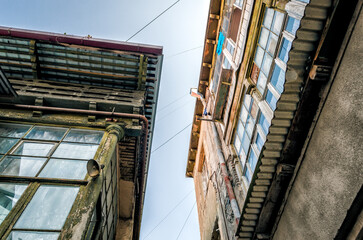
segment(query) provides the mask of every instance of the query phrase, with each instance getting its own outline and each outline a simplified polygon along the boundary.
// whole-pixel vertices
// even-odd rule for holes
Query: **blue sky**
[[[164,59],[158,105],[160,110],[157,114],[153,143],[153,149],[155,149],[176,133],[192,122],[195,100],[188,96],[189,88],[197,86],[199,77],[202,53],[202,48],[204,37],[209,4],[209,0],[181,0],[172,8],[129,42],[134,42],[160,45],[164,47]],[[5,26],[85,36],[90,35],[94,38],[100,38],[118,40],[122,41],[127,39],[165,9],[175,2],[174,0],[134,0],[130,1],[122,0],[61,0],[0,0],[2,11],[0,15],[0,25]],[[191,126],[151,155],[145,205],[140,239],[159,240],[179,239],[200,240],[196,207],[195,205],[189,219],[185,222],[189,213],[195,202],[195,198],[193,180],[185,178],[185,172]],[[179,55],[174,55],[192,48],[197,48]],[[169,105],[175,99],[179,100]]]

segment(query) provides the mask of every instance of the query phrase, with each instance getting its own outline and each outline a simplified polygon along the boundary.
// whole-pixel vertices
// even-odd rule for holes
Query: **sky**
[[[193,180],[185,176],[191,126],[187,126],[192,122],[194,112],[195,100],[188,95],[190,88],[198,85],[205,31],[209,4],[209,0],[181,0],[168,11],[129,41],[163,46],[164,62],[163,62],[158,104],[152,151],[150,162],[140,239],[157,240],[182,239],[193,240],[200,239]],[[155,17],[175,2],[174,0],[76,0],[0,0],[2,8],[0,16],[0,25],[4,26],[52,32],[72,35],[85,36],[90,35],[94,38],[99,38],[125,41]],[[184,128],[186,129],[161,147],[160,146]]]

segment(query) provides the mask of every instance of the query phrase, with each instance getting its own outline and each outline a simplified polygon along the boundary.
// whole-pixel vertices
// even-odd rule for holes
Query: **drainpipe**
[[[42,106],[16,104],[0,103],[0,105],[7,106],[15,108],[34,110],[60,112],[77,113],[91,115],[105,116],[114,117],[126,118],[135,119],[141,120],[143,122],[142,127],[143,125],[143,136],[142,140],[143,148],[142,160],[141,171],[140,184],[142,188],[141,195],[139,198],[139,202],[138,224],[140,224],[141,219],[141,215],[144,198],[145,192],[145,188],[144,190],[146,175],[145,171],[146,165],[147,142],[148,128],[148,120],[144,115],[123,113],[111,112],[102,111],[88,110],[79,109],[65,108]]]
[[[234,215],[235,221],[238,227],[240,217],[241,215],[239,209],[233,189],[233,188],[230,181],[227,169],[226,164],[222,150],[222,146],[221,142],[219,138],[219,135],[216,128],[215,123],[211,122],[209,124],[213,134],[213,138],[217,148],[217,155],[219,162],[219,163],[221,170],[222,177],[225,183],[227,190],[228,195],[231,205],[232,210]]]

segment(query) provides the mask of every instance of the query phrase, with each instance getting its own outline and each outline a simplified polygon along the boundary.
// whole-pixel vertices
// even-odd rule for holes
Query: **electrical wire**
[[[188,93],[186,93],[186,94],[176,99],[168,104],[157,110],[158,113],[165,109],[172,104],[178,101],[188,95],[190,94]]]
[[[185,106],[189,106],[187,105],[195,99],[193,98],[191,98],[180,107],[178,107],[169,112],[163,116],[159,118],[159,116],[156,120],[155,123],[156,123],[169,116],[171,116],[169,115],[185,107]]]
[[[180,1],[181,0],[178,0],[175,2],[161,13],[153,19],[143,27],[134,34],[129,38],[125,41],[127,42],[139,33],[153,22],[162,15],[170,9]]]
[[[194,209],[194,207],[196,204],[196,202],[195,202],[192,207],[183,225],[176,239],[177,240],[179,239],[179,237],[181,234],[189,218],[191,214],[193,209]]]
[[[196,47],[186,50],[183,51],[172,55],[166,56],[165,59],[174,57],[185,53],[191,51],[198,49],[203,47],[204,46],[199,46],[197,47]]]
[[[175,205],[173,209],[169,211],[161,221],[159,221],[157,225],[143,238],[143,240],[147,238],[163,221],[180,205],[193,191],[195,189],[191,189],[191,191],[186,194],[181,201],[180,201]]]
[[[190,123],[177,133],[175,134],[170,138],[163,143],[158,147],[155,149],[151,151],[151,155],[153,153],[162,147],[174,138],[179,134],[182,132],[190,126],[193,124],[191,123]]]

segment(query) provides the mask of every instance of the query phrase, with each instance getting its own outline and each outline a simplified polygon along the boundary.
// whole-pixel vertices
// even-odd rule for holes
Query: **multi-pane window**
[[[266,139],[270,127],[273,114],[277,107],[277,102],[284,89],[286,67],[288,60],[288,54],[291,49],[295,34],[300,24],[299,20],[268,8],[266,8],[253,59],[251,75],[251,79],[256,85],[258,91],[262,97],[262,101],[255,99],[250,95],[246,94],[244,96],[240,114],[237,125],[233,144],[243,167],[243,176],[248,183],[252,180],[252,176],[256,167],[259,156]],[[252,110],[252,101],[256,104],[255,110]]]
[[[0,175],[10,177],[14,183],[0,183],[0,225],[23,194],[30,182],[41,183],[34,193],[28,193],[26,197],[29,201],[12,228],[11,234],[6,239],[57,239],[75,200],[79,190],[79,185],[70,185],[64,182],[68,179],[84,180],[87,173],[86,164],[89,159],[93,159],[105,132],[71,128],[16,124],[0,123]],[[53,182],[46,182],[52,178]]]

